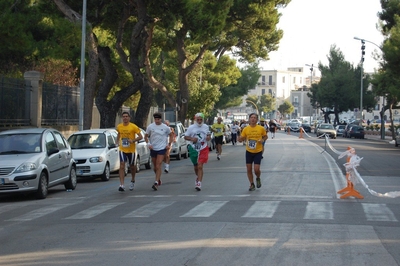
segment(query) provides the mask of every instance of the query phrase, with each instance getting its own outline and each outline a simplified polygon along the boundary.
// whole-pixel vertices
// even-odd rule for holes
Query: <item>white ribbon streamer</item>
[[[358,172],[356,168],[360,165],[361,160],[364,159],[356,155],[355,150],[354,148],[351,148],[344,152],[340,152],[335,149],[334,148],[331,144],[329,140],[328,136],[325,135],[325,138],[329,147],[334,153],[339,154],[338,158],[340,159],[346,156],[350,158],[349,162],[347,162],[344,164],[346,171],[350,176],[350,180],[353,184],[360,183],[368,190],[371,195],[379,197],[395,198],[400,197],[400,191],[396,191],[383,193],[379,193],[369,188],[369,187]]]

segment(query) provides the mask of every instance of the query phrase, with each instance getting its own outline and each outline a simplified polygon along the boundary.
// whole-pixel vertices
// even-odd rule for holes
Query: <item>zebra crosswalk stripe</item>
[[[143,206],[136,210],[129,213],[124,216],[121,217],[123,218],[142,217],[149,217],[155,214],[164,208],[169,206],[176,202],[174,201],[161,201],[163,202],[158,201],[154,201],[150,203]]]
[[[229,201],[205,201],[195,207],[188,212],[181,216],[179,217],[209,217],[212,215],[228,202]]]
[[[306,211],[303,219],[322,219],[326,220],[329,219],[333,219],[333,211],[332,202],[308,202],[306,209]]]
[[[395,216],[393,212],[385,205],[387,204],[380,204],[362,203],[362,206],[366,215],[367,220],[370,221],[387,221],[396,222],[398,221]]]
[[[116,203],[105,203],[97,205],[77,213],[73,215],[66,218],[64,219],[87,219],[92,218],[104,212],[122,204],[125,204],[122,202]]]
[[[272,218],[277,209],[280,202],[281,201],[255,201],[251,207],[248,210],[242,217],[249,218]]]
[[[49,206],[48,206],[31,211],[23,215],[16,217],[12,219],[6,220],[9,221],[28,221],[39,218],[46,215],[54,212],[64,208],[76,204],[74,203],[70,203],[68,204],[56,204]]]

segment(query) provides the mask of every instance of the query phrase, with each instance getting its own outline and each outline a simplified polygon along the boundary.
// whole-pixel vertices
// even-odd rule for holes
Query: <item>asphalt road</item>
[[[365,199],[341,198],[337,191],[346,185],[343,167],[344,159],[338,159],[337,154],[325,148],[325,141],[314,138],[302,138],[279,131],[275,139],[267,140],[262,166],[262,188],[249,192],[244,161],[244,145],[224,145],[222,159],[218,161],[215,153],[211,151],[200,193],[195,190],[193,168],[189,160],[172,161],[170,173],[162,175],[163,184],[157,192],[151,189],[154,176],[151,170],[142,170],[138,175],[134,191],[118,192],[118,177],[105,182],[99,180],[79,181],[76,191],[68,192],[61,186],[50,189],[49,197],[43,201],[19,196],[0,196],[0,265],[248,265],[400,265],[400,209],[399,198],[386,198],[373,196],[360,184],[355,185]],[[379,192],[400,191],[400,182],[398,161],[400,150],[368,140],[349,140],[339,138],[330,142],[337,151],[345,151],[350,143],[363,158],[359,170],[369,187]],[[381,170],[374,169],[381,165]]]

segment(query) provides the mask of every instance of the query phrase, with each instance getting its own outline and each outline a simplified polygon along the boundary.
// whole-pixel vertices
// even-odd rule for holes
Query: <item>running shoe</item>
[[[134,188],[135,182],[133,181],[131,181],[129,186],[129,190],[132,191]]]
[[[153,186],[152,185],[153,190],[157,191],[158,189],[158,183],[156,180]]]
[[[221,155],[218,154],[217,157],[218,161],[219,159],[220,161]]]
[[[169,173],[169,167],[165,167],[164,171],[165,173]]]
[[[201,183],[199,180],[196,184],[195,188],[197,191],[201,191]]]
[[[251,183],[249,190],[250,191],[254,191],[255,190],[255,186],[254,183]]]
[[[122,192],[126,190],[125,189],[123,186],[120,186],[118,190]]]
[[[257,188],[260,188],[261,186],[261,179],[260,178],[256,178]]]

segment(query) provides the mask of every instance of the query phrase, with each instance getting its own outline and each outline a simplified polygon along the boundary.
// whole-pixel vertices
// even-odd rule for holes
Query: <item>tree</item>
[[[278,111],[282,114],[281,115],[285,116],[290,114],[294,112],[294,106],[288,101],[286,100],[278,107]]]
[[[360,101],[361,73],[361,69],[359,66],[356,70],[350,63],[346,61],[342,52],[334,45],[330,49],[328,57],[328,65],[324,66],[320,62],[318,67],[321,72],[321,79],[319,84],[313,84],[308,95],[314,108],[319,108],[324,114],[325,122],[329,122],[329,114],[335,114],[334,124],[339,123],[339,113],[356,107]],[[363,80],[363,95],[368,85],[368,80]],[[365,106],[371,106],[370,102],[364,101]]]

